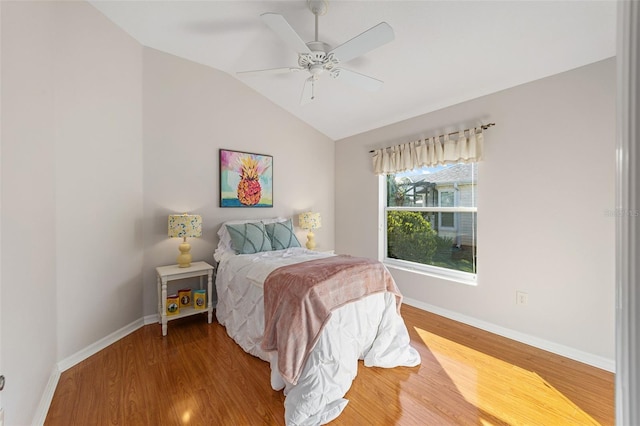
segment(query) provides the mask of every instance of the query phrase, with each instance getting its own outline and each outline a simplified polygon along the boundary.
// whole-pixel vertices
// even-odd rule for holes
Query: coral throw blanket
[[[374,293],[390,292],[396,295],[396,305],[399,314],[402,297],[391,275],[381,262],[370,259],[340,255],[280,267],[269,274],[264,283],[265,333],[261,345],[265,351],[278,351],[278,369],[283,378],[292,384],[296,384],[308,356],[317,341],[324,326],[330,318],[332,311],[347,303],[356,301]]]

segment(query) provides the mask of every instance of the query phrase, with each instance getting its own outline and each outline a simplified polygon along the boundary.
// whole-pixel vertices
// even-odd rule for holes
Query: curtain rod
[[[446,136],[451,136],[459,134],[461,132],[467,132],[471,130],[472,129],[464,129],[466,130],[453,132],[446,134]],[[495,126],[495,123],[488,123],[488,124],[480,126],[481,130],[485,130],[493,126]],[[441,135],[437,136],[438,139],[445,136],[445,133]],[[370,153],[374,153],[375,151],[376,150],[372,150],[368,152]],[[385,149],[389,148],[388,146],[387,148],[383,148]]]

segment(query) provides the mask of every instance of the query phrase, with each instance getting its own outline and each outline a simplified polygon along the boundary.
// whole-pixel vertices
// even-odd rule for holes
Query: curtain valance
[[[385,148],[374,150],[372,158],[374,172],[378,175],[384,175],[397,173],[417,168],[434,166],[461,162],[466,163],[479,161],[482,157],[483,137],[483,127],[457,132],[457,137],[451,138],[449,134],[441,136],[432,137]]]

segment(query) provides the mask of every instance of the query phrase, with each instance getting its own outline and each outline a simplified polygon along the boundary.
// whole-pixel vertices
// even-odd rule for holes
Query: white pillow
[[[240,224],[256,222],[262,222],[263,224],[279,222],[284,222],[288,220],[288,218],[276,217],[277,218],[259,219],[233,220],[222,223],[217,233],[219,237],[219,242],[214,254],[214,259],[219,263],[225,253],[236,254],[232,247],[231,238],[225,225],[230,224]]]

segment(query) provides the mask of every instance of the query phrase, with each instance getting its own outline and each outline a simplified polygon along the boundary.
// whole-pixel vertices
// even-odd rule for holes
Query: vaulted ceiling
[[[381,22],[386,22],[394,29],[394,40],[344,64],[344,68],[382,80],[384,84],[379,91],[369,92],[323,73],[317,82],[315,101],[300,106],[304,82],[310,75],[305,71],[282,74],[236,75],[240,71],[298,66],[297,54],[263,22],[259,15],[268,12],[280,13],[305,42],[314,40],[314,17],[305,0],[273,1],[181,1],[92,1],[94,6],[143,45],[224,71],[331,138],[336,140],[458,103],[614,56],[616,47],[616,4],[615,0],[599,1],[495,1],[481,0],[459,1],[364,1],[330,0],[326,13],[319,17],[319,39],[334,48]]]

